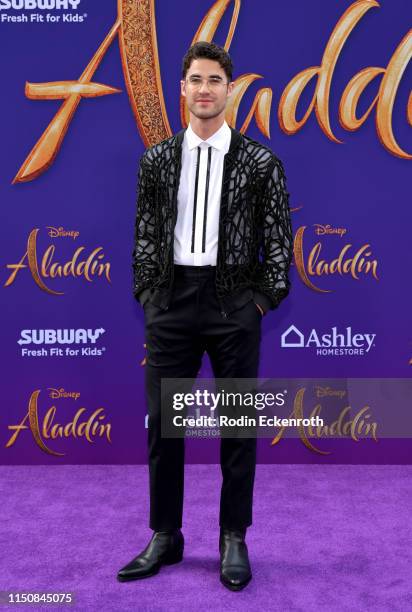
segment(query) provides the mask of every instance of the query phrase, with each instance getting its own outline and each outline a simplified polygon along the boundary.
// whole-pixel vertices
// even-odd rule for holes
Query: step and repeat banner
[[[412,372],[411,209],[412,149],[412,6],[410,0],[296,0],[292,3],[261,0],[0,0],[1,87],[1,289],[2,355],[1,464],[138,463],[146,462],[147,420],[144,390],[145,346],[143,311],[132,295],[131,257],[133,248],[137,168],[144,149],[187,125],[187,113],[180,97],[181,60],[188,47],[197,40],[213,40],[229,49],[235,66],[235,91],[227,111],[228,123],[271,148],[284,163],[295,239],[289,298],[263,319],[260,378],[306,379],[305,395],[299,394],[302,413],[327,415],[330,397],[341,399],[325,427],[299,429],[291,440],[279,429],[269,438],[259,440],[260,462],[409,463],[412,459],[412,445],[407,426],[398,409],[396,379],[404,390]],[[348,379],[395,380],[385,398],[384,415],[360,393],[348,394]],[[218,439],[187,439],[187,461],[218,462]],[[207,354],[198,377],[212,377]]]

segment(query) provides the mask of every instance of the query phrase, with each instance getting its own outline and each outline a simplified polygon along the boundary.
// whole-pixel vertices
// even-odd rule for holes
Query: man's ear
[[[181,86],[181,95],[185,97],[186,97],[186,82],[185,80],[181,80],[180,82]]]
[[[234,87],[234,83],[233,81],[228,84],[228,88],[227,93],[228,97],[232,95]]]

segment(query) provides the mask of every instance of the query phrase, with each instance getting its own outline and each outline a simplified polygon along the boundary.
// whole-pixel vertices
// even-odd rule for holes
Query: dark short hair
[[[183,58],[182,67],[182,76],[185,80],[187,72],[190,67],[193,60],[198,59],[203,59],[203,58],[217,61],[226,74],[229,81],[232,81],[233,66],[231,58],[227,51],[223,48],[213,43],[202,41],[200,41],[191,46]]]

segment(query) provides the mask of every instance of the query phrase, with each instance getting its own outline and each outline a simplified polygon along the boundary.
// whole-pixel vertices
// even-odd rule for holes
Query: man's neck
[[[207,140],[221,128],[225,120],[224,114],[207,120],[198,118],[191,114],[190,119],[190,125],[193,131],[197,136],[203,140]]]

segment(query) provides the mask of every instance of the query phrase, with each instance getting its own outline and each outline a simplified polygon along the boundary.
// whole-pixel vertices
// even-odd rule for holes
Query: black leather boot
[[[229,589],[235,591],[243,589],[250,581],[252,576],[245,539],[246,529],[242,530],[230,530],[221,528],[219,542],[220,560],[221,558],[220,578],[221,582]]]
[[[157,574],[162,565],[169,565],[180,562],[183,556],[184,542],[184,538],[180,529],[171,531],[155,532],[146,548],[128,564],[119,571],[117,577],[119,581],[129,581],[148,577]]]

